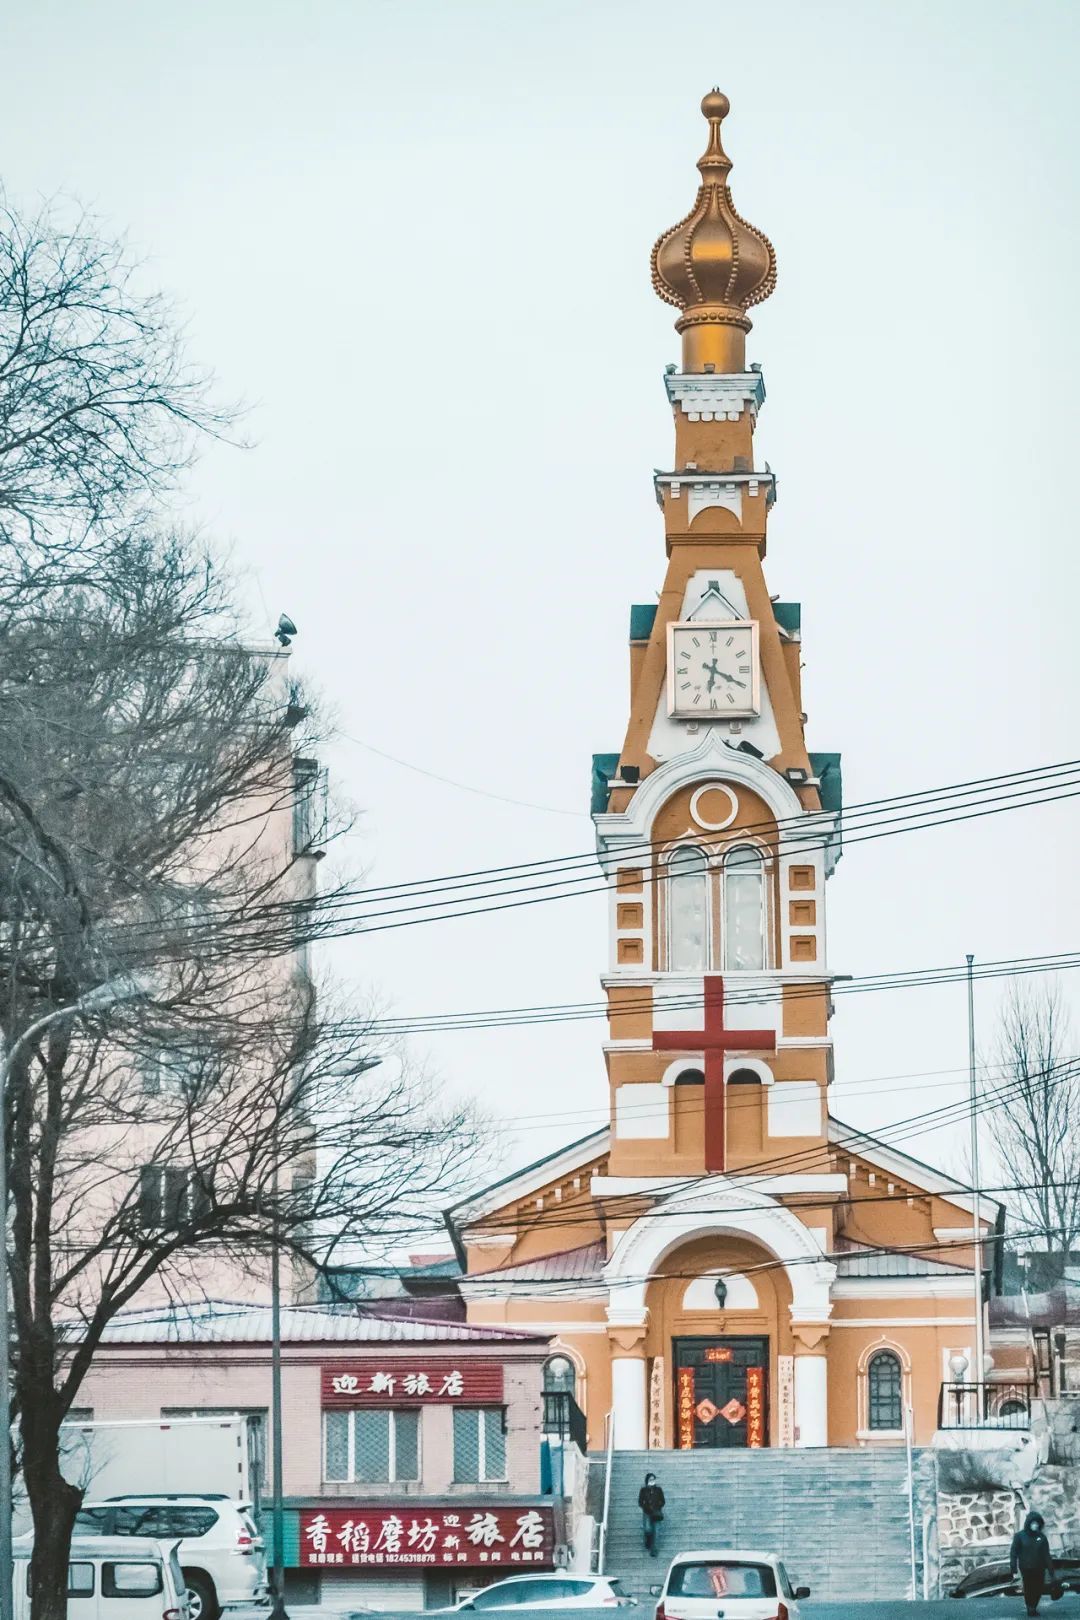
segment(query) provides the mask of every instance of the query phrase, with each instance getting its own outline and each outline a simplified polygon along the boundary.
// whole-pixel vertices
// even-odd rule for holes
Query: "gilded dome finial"
[[[729,112],[729,99],[715,87],[702,100],[701,109],[709,124],[708,146],[697,164],[702,178],[691,214],[660,236],[652,251],[652,278],[657,294],[683,312],[675,327],[683,336],[684,370],[736,371],[745,367],[745,335],[751,325],[745,311],[769,296],[776,284],[776,257],[769,239],[736,212],[727,182],[732,165],[723,148],[720,125]]]

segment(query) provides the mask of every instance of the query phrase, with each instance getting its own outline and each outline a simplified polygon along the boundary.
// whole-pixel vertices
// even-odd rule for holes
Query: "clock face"
[[[757,623],[739,620],[712,624],[697,621],[669,625],[668,685],[670,714],[682,718],[743,718],[759,714]]]

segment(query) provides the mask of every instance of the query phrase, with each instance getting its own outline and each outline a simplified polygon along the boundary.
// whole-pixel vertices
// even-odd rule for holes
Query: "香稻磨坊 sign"
[[[553,1560],[554,1534],[551,1508],[500,1507],[428,1509],[417,1506],[370,1508],[361,1506],[302,1510],[299,1525],[300,1564],[305,1567],[411,1566],[494,1566],[515,1570],[523,1567],[550,1568]]]

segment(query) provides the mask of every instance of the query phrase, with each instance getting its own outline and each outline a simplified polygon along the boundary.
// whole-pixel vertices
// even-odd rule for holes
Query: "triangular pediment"
[[[731,602],[720,589],[719,580],[709,580],[706,588],[699,601],[687,614],[687,621],[737,620],[744,620],[747,616],[742,609]]]

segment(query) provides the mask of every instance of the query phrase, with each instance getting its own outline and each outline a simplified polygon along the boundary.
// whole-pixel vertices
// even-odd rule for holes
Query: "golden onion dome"
[[[684,312],[675,327],[684,334],[684,350],[692,362],[710,352],[733,361],[741,358],[742,336],[751,327],[745,311],[768,297],[776,285],[776,258],[768,237],[737,214],[727,181],[732,165],[723,148],[720,127],[729,110],[729,99],[715,88],[702,99],[701,109],[709,124],[709,145],[697,165],[702,178],[693,209],[683,220],[662,234],[652,250],[652,282],[659,296]],[[716,332],[713,342],[687,342],[691,329],[702,326],[735,328],[740,336],[729,330],[725,343]],[[698,369],[690,363],[684,369]]]

